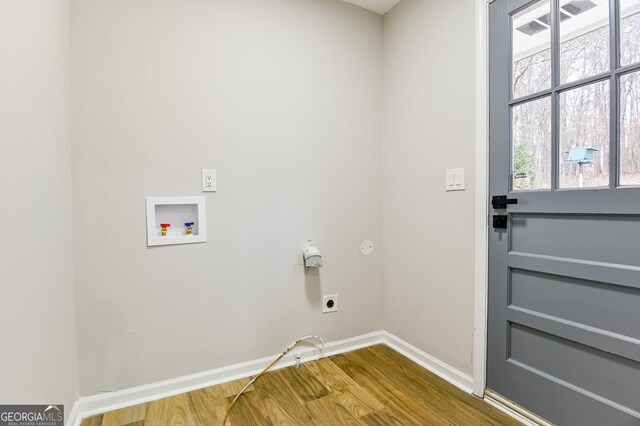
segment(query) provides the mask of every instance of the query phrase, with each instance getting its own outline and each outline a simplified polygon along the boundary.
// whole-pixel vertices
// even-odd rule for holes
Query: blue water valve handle
[[[194,224],[194,222],[188,222],[184,224],[186,227],[192,227]]]

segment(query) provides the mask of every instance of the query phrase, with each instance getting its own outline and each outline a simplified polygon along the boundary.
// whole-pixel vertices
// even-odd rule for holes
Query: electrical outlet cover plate
[[[202,181],[201,184],[203,192],[217,192],[217,175],[216,170],[210,169],[202,169],[201,172]]]
[[[338,297],[337,293],[332,295],[327,295],[323,296],[323,313],[327,313],[336,312],[338,311]],[[330,301],[333,301],[333,305],[334,306],[330,307],[327,306]]]

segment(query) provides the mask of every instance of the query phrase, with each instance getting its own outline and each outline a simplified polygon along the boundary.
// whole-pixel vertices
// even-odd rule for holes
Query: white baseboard
[[[267,357],[180,377],[135,387],[102,394],[78,398],[66,423],[70,426],[79,426],[82,419],[93,415],[168,397],[239,379],[257,374],[271,362],[277,355]],[[346,339],[325,343],[325,356],[331,356],[378,344],[383,343],[383,337],[382,332],[378,331]],[[284,368],[295,364],[297,353],[301,354],[303,362],[315,359],[319,353],[319,349],[301,346],[286,356],[273,369]]]
[[[65,423],[65,424],[70,425],[79,425],[82,419],[80,416],[79,411],[79,406],[78,399],[76,399],[69,414]]]
[[[392,334],[383,330],[381,333],[383,337],[383,343],[432,372],[447,381],[453,384],[467,393],[472,393],[473,389],[473,377],[462,372],[440,360],[432,356]]]
[[[277,355],[259,359],[145,385],[97,395],[79,398],[73,406],[67,422],[68,426],[79,426],[82,418],[179,394],[254,375],[268,365]],[[383,330],[325,344],[325,357],[352,351],[377,344],[384,344],[468,393],[473,392],[473,378],[386,331]],[[273,369],[284,368],[295,364],[295,355],[300,352],[303,362],[316,359],[319,349],[310,347],[301,347],[284,357]],[[526,424],[522,416],[495,400],[489,400],[490,403]]]

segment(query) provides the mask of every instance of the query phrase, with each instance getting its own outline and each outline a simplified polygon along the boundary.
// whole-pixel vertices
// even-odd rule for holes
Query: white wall
[[[382,32],[380,16],[337,1],[263,0],[224,1],[198,0],[80,0],[72,2],[72,63],[74,254],[82,395],[138,385],[274,354],[300,335],[317,332],[329,341],[381,329],[381,250],[366,258],[358,252],[363,237],[381,243],[382,208],[380,126],[382,114]],[[146,244],[144,196],[199,195],[200,168],[214,168],[218,170],[219,192],[206,195],[209,241],[205,244],[147,249]],[[318,274],[305,274],[297,259],[300,239],[319,239],[326,266]],[[339,293],[340,313],[321,315],[321,294]]]
[[[0,206],[0,223],[4,224],[0,243],[0,321],[2,332],[2,349],[0,353],[0,404],[40,404],[63,403],[68,414],[77,395],[76,342],[74,321],[71,237],[69,59],[69,6],[66,0],[0,0],[0,153]]]
[[[0,158],[1,196],[13,208],[0,210],[0,221],[8,225],[0,242],[2,296],[0,322],[10,324],[3,339],[22,349],[0,354],[2,403],[64,402],[69,412],[77,391],[71,238],[73,234],[81,394],[125,388],[272,354],[300,335],[312,332],[333,340],[384,328],[470,375],[473,326],[474,124],[474,9],[472,1],[404,0],[382,19],[378,16],[332,0],[212,1],[198,0],[72,1],[69,39],[69,4],[63,0],[0,0],[0,140],[4,154]],[[207,195],[209,242],[200,245],[146,248],[144,201],[146,195],[199,195],[199,169],[217,168],[220,191]],[[297,262],[299,241],[309,237],[320,240],[326,267],[317,274],[304,274]],[[444,168],[460,166],[467,168],[467,192],[444,193]],[[321,294],[340,293],[340,313],[321,315]],[[372,238],[378,249],[369,258],[359,255],[358,244],[362,238]],[[71,223],[70,165],[73,169],[73,233]],[[69,151],[69,92],[73,123]],[[380,135],[383,101],[385,106],[382,145]],[[73,87],[69,82],[70,41]]]
[[[474,273],[475,110],[474,1],[403,0],[384,17],[384,112],[383,149],[383,247],[383,324],[386,329],[432,355],[468,374],[472,373]],[[445,168],[466,167],[466,192],[445,193]]]

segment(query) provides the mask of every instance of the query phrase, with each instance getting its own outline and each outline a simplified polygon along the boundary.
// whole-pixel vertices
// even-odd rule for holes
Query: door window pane
[[[620,60],[622,66],[628,65],[640,62],[640,0],[620,0],[620,13],[621,19],[620,26],[621,56]]]
[[[560,188],[595,187],[605,187],[609,185],[609,80],[600,82],[564,92],[560,94],[560,165]]]
[[[549,0],[544,0],[536,3],[530,7],[512,16],[512,46],[513,74],[512,78],[513,98],[517,98],[551,88],[550,27],[550,4]]]
[[[561,14],[569,16],[560,22],[560,77],[561,83],[567,83],[608,71],[610,62],[609,53],[609,5],[607,0],[561,0],[560,4]]]
[[[514,106],[512,110],[512,161],[513,179],[512,186],[514,191],[524,190],[551,189],[551,100],[549,96]]]
[[[620,77],[620,117],[621,121],[620,126],[620,185],[640,185],[640,71],[635,73],[627,74]]]

